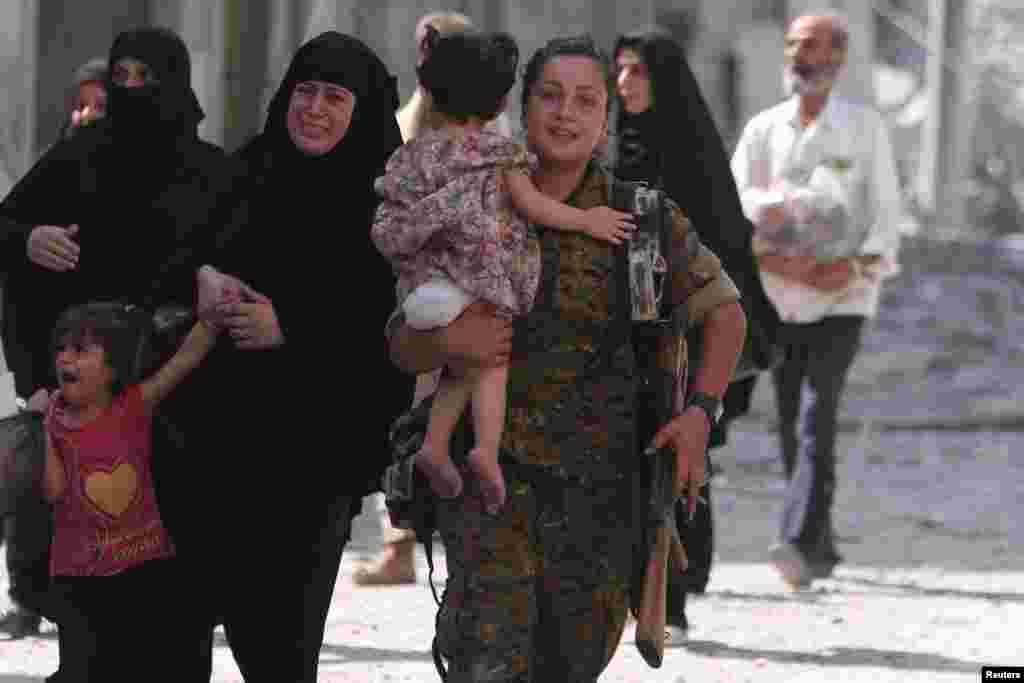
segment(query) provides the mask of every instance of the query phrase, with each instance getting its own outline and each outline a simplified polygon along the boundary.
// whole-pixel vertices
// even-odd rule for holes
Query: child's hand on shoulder
[[[631,238],[632,234],[636,228],[634,216],[605,206],[600,206],[585,210],[583,232],[596,239],[618,245]]]
[[[53,395],[44,388],[39,388],[28,400],[26,406],[26,411],[33,412],[46,413],[50,402],[56,391]]]

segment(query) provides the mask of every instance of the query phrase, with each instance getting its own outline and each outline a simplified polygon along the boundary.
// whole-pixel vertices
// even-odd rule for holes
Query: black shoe
[[[809,563],[808,567],[811,578],[816,579],[826,579],[831,577],[839,561],[828,561],[826,562],[813,562]]]
[[[12,639],[18,639],[39,634],[41,621],[41,616],[27,610],[17,608],[13,608],[0,617],[0,630],[9,634]]]
[[[826,579],[832,576],[834,570],[839,564],[843,562],[843,558],[834,548],[817,555],[806,558],[810,575],[814,579]]]

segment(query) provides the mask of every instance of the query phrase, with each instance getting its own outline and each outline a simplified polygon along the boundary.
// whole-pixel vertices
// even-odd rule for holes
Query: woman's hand
[[[264,350],[281,346],[285,340],[271,300],[243,284],[242,301],[222,303],[217,309],[225,327],[234,341],[237,348],[243,350]]]
[[[80,248],[78,244],[72,239],[79,230],[79,226],[75,224],[66,228],[50,225],[41,225],[34,228],[30,234],[27,243],[27,255],[30,261],[42,267],[55,272],[64,272],[75,269],[78,263]]]
[[[675,450],[677,467],[677,480],[674,494],[677,498],[685,492],[688,502],[688,514],[692,518],[696,511],[699,490],[704,484],[707,476],[705,456],[710,432],[710,426],[707,416],[701,408],[692,406],[667,424],[657,433],[652,441],[652,446],[655,450],[668,446]]]
[[[494,306],[482,302],[478,302],[469,306],[462,315],[446,327],[440,330],[441,343],[450,363],[474,366],[500,366],[508,363],[513,333],[510,321],[497,315]]]
[[[403,324],[393,335],[390,346],[394,361],[401,369],[419,374],[436,370],[447,364],[483,367],[507,364],[511,350],[513,332],[511,323],[507,319],[497,316],[494,306],[481,302],[472,304],[454,321],[446,327],[435,330],[418,331]]]
[[[209,265],[203,265],[197,271],[197,303],[196,308],[198,317],[217,327],[223,327],[224,323],[221,318],[220,305],[239,303],[245,301],[252,303],[270,303],[270,299],[257,292],[236,277],[222,273]]]

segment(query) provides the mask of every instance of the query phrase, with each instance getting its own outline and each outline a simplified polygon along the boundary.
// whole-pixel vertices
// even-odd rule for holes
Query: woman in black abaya
[[[744,215],[724,144],[681,47],[665,30],[657,28],[624,34],[616,40],[614,54],[618,75],[619,114],[616,122],[615,173],[622,180],[642,181],[665,190],[693,223],[703,243],[722,259],[723,266],[742,293],[742,303],[748,319],[748,334],[761,334],[770,345],[778,325],[778,314],[765,295],[751,248],[752,226]],[[709,579],[713,539],[709,487],[701,491],[708,504],[700,504],[694,521],[679,527],[691,563],[685,574],[670,576],[668,618],[671,638],[682,638],[689,626],[685,613],[686,593],[702,593]],[[731,384],[723,400],[725,413],[708,438],[710,449],[725,444],[728,421],[748,411],[756,376]],[[690,359],[701,358],[697,345],[699,335],[690,335]],[[679,520],[685,519],[681,507],[677,511]]]
[[[200,140],[196,129],[204,114],[191,88],[190,58],[185,45],[175,33],[162,28],[144,28],[121,33],[110,48],[106,86],[108,94],[108,116],[51,147],[0,204],[0,274],[6,275],[2,317],[4,349],[20,395],[28,396],[40,388],[54,388],[53,359],[49,352],[51,332],[60,312],[71,305],[98,300],[193,304],[196,257],[211,239],[205,227],[217,221],[215,206],[232,181],[232,164],[218,147]],[[49,514],[41,501],[18,510],[10,521],[19,532],[8,541],[17,561],[11,564],[12,594],[60,624],[61,671],[79,672],[77,656],[90,656],[89,629],[75,629],[75,622],[48,588]],[[179,627],[170,611],[159,619],[166,633],[135,629],[154,641],[189,638],[189,630]],[[174,613],[188,609],[187,594],[174,592],[188,580],[175,578],[154,600],[174,605]],[[154,471],[184,455],[155,450]],[[198,652],[198,647],[185,646],[167,667],[195,663],[183,653]],[[174,536],[174,515],[161,496],[161,515]],[[196,675],[168,670],[163,673],[186,681],[202,676],[202,662]],[[158,420],[156,435],[165,423]]]
[[[270,105],[265,130],[237,154],[249,171],[234,218],[219,237],[220,246],[210,262],[221,271],[237,277],[266,300],[246,294],[241,302],[221,306],[229,329],[201,371],[200,380],[218,402],[209,410],[214,490],[209,514],[217,523],[208,541],[212,588],[235,659],[247,681],[315,681],[326,617],[351,519],[365,494],[379,486],[389,424],[411,399],[412,380],[391,365],[381,334],[394,305],[394,282],[390,268],[371,244],[368,232],[377,202],[372,183],[402,139],[394,116],[398,103],[395,81],[379,58],[358,39],[330,31],[300,47]],[[258,600],[253,599],[252,586],[267,587]]]
[[[7,274],[2,318],[4,345],[9,365],[16,374],[19,394],[27,396],[40,386],[53,386],[52,361],[48,354],[49,336],[58,314],[69,305],[95,300],[152,298],[161,303],[170,300],[191,303],[194,297],[193,261],[183,258],[168,275],[157,279],[173,254],[195,254],[210,236],[201,229],[209,224],[220,193],[230,184],[230,165],[221,149],[198,138],[197,127],[204,115],[190,85],[190,59],[182,39],[165,28],[143,28],[119,34],[111,49],[106,87],[109,94],[107,116],[71,138],[53,146],[0,203],[0,217],[7,219],[0,228],[0,272]]]

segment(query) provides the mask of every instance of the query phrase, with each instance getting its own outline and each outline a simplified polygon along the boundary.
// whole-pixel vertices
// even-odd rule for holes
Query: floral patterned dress
[[[385,175],[377,179],[375,187],[382,199],[370,234],[376,246],[392,264],[398,277],[398,301],[403,301],[416,287],[436,279],[449,279],[476,298],[494,304],[502,315],[515,318],[531,310],[540,277],[540,248],[535,231],[515,209],[502,177],[506,168],[529,172],[530,160],[523,146],[494,132],[444,129],[425,131],[396,151],[387,164]]]

